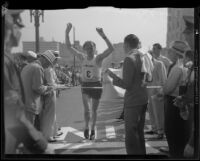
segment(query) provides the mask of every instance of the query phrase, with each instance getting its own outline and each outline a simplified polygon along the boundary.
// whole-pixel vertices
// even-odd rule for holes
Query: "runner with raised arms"
[[[96,30],[101,37],[103,38],[106,43],[108,47],[102,54],[95,55],[96,50],[96,46],[94,42],[90,41],[86,41],[83,46],[83,50],[84,50],[86,54],[83,53],[79,51],[72,47],[70,42],[69,35],[70,30],[71,32],[72,24],[68,22],[66,30],[66,35],[65,39],[68,50],[80,59],[82,63],[81,82],[81,86],[84,87],[92,87],[90,88],[82,88],[82,96],[84,108],[84,114],[85,124],[84,137],[87,139],[93,140],[95,137],[95,129],[97,114],[97,110],[99,103],[100,97],[101,99],[102,89],[100,88],[91,88],[94,87],[102,87],[101,78],[101,73],[102,61],[111,54],[114,50],[113,46],[104,33],[102,28],[96,28]],[[92,109],[92,122],[90,136],[89,135],[89,130],[90,112],[89,107],[91,103]]]

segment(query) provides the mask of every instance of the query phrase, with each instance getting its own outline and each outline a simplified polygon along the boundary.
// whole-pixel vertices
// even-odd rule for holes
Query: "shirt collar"
[[[42,66],[41,62],[38,60],[34,61],[34,62],[40,65],[41,66]]]
[[[127,54],[128,57],[129,55],[138,53],[138,49],[134,49],[130,50]]]

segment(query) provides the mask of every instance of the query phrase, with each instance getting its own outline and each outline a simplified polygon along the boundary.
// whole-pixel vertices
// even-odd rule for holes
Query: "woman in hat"
[[[180,116],[179,112],[179,108],[174,105],[174,100],[180,93],[179,87],[184,84],[184,80],[185,80],[187,74],[187,70],[186,69],[183,65],[183,60],[185,51],[189,49],[189,45],[184,42],[180,41],[175,41],[170,44],[169,52],[168,55],[172,62],[172,64],[169,68],[168,73],[168,77],[165,84],[163,88],[163,92],[165,96],[164,106],[165,120],[164,122],[165,132],[169,148],[169,152],[171,157],[178,158],[183,157],[183,151],[189,136],[187,128],[188,124],[188,121],[183,120]]]
[[[84,135],[87,140],[89,137],[89,121],[90,119],[89,104],[92,103],[92,124],[91,129],[90,138],[92,141],[95,137],[95,127],[97,114],[97,110],[102,92],[101,75],[101,71],[102,61],[112,53],[114,49],[112,45],[104,33],[102,28],[96,28],[96,30],[100,36],[104,39],[108,47],[109,48],[102,53],[103,54],[97,54],[99,55],[95,56],[96,50],[96,46],[94,42],[90,41],[86,41],[83,46],[83,50],[84,50],[86,54],[80,52],[72,47],[69,38],[69,33],[72,27],[72,23],[68,23],[66,30],[66,44],[71,53],[75,55],[81,60],[82,64],[81,81],[82,87],[87,87],[82,89],[82,96],[84,108],[84,112],[85,126]],[[94,87],[101,87],[95,89]],[[87,88],[88,87],[92,87],[91,88]]]

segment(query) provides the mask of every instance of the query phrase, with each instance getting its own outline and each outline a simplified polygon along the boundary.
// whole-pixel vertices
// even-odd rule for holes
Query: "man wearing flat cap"
[[[29,64],[24,67],[21,73],[21,76],[25,94],[25,95],[26,115],[29,120],[35,127],[39,129],[39,125],[36,125],[37,121],[38,118],[39,120],[39,115],[42,109],[43,105],[42,96],[46,94],[47,91],[52,92],[53,88],[53,87],[45,85],[44,79],[45,81],[44,74],[44,69],[50,67],[48,66],[53,66],[53,64],[56,58],[52,52],[48,50],[38,56],[40,57],[35,61]]]

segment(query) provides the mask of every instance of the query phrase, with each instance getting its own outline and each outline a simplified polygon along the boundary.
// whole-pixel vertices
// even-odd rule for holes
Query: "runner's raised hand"
[[[96,30],[100,36],[104,38],[105,36],[106,38],[106,36],[102,28],[96,28]]]
[[[71,31],[72,25],[73,24],[69,23],[67,25],[66,32],[67,34]]]

